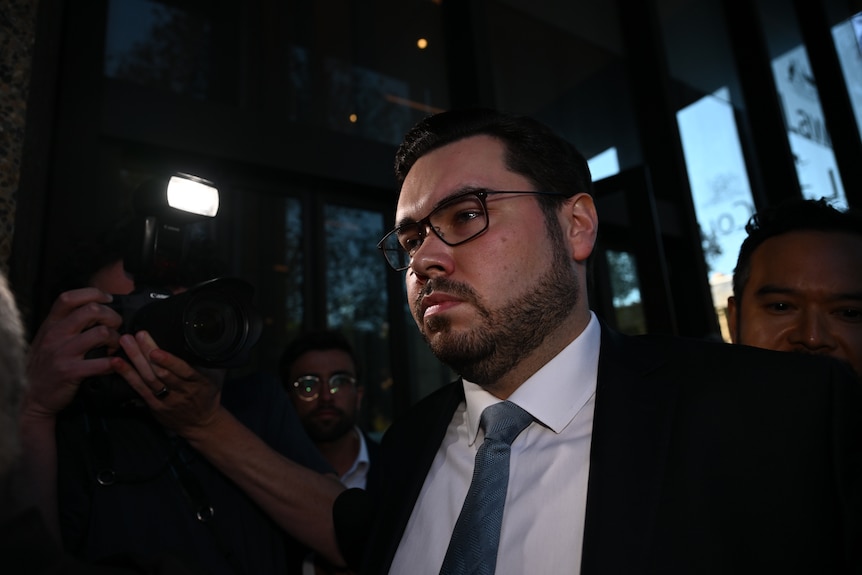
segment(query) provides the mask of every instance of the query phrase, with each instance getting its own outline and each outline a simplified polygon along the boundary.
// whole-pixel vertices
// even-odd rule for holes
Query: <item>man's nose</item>
[[[832,334],[829,325],[828,318],[825,313],[815,310],[803,310],[799,315],[795,328],[791,334],[791,340],[793,344],[810,351],[821,351],[834,348],[835,344],[835,339]]]
[[[450,274],[454,269],[453,248],[447,244],[429,228],[428,233],[421,244],[414,253],[411,262],[411,270],[420,278],[428,278],[441,275]]]
[[[325,383],[320,385],[320,390],[318,394],[318,401],[321,402],[328,403],[334,401],[334,397],[332,392],[328,383]]]

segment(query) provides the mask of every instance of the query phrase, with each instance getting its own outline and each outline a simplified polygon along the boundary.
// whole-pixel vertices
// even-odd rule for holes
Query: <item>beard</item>
[[[482,386],[491,386],[504,375],[539,347],[547,336],[566,321],[580,298],[580,290],[576,274],[571,270],[571,260],[562,244],[562,237],[557,242],[553,232],[549,234],[554,244],[554,257],[546,272],[535,285],[531,292],[516,297],[497,309],[490,309],[483,305],[478,295],[467,285],[441,277],[428,280],[414,303],[414,316],[422,318],[420,304],[422,296],[437,290],[451,294],[474,306],[480,317],[468,332],[452,333],[450,319],[443,316],[432,316],[426,323],[419,322],[420,331],[436,357],[465,378]],[[436,338],[431,339],[430,334],[439,334]]]
[[[326,443],[334,441],[351,432],[355,424],[355,418],[349,416],[341,410],[338,410],[339,417],[322,421],[316,418],[316,410],[302,417],[302,422],[307,434],[314,443]]]

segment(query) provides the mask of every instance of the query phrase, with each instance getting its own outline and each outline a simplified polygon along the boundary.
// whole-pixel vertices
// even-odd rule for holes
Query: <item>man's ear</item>
[[[570,252],[574,261],[583,262],[591,255],[595,245],[598,227],[598,218],[593,197],[586,193],[579,193],[566,201],[562,215],[565,222],[563,229],[568,243]]]
[[[734,296],[729,296],[727,300],[727,315],[728,327],[732,343],[739,343],[737,340],[737,313],[738,313],[736,300]]]

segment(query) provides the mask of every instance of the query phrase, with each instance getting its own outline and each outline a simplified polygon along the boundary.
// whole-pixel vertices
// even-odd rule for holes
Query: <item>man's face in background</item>
[[[296,359],[290,370],[290,384],[303,376],[316,376],[320,380],[317,397],[311,400],[303,400],[292,388],[289,393],[293,404],[307,433],[315,443],[323,443],[333,441],[350,432],[355,426],[362,397],[362,389],[355,384],[340,385],[337,392],[332,394],[328,383],[333,376],[341,374],[356,378],[356,367],[350,355],[344,351],[337,349],[307,351]]]
[[[862,379],[862,236],[840,232],[793,231],[767,239],[752,253],[749,278],[738,301],[731,298],[728,303],[730,331],[734,342],[779,351],[791,351],[832,356],[848,363]]]

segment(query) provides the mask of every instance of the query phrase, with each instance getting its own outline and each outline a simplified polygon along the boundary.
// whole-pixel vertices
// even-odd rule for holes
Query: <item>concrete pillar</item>
[[[7,274],[15,226],[16,200],[20,177],[20,170],[23,151],[27,103],[31,74],[31,65],[35,39],[37,0],[4,0],[0,5],[0,269]]]

